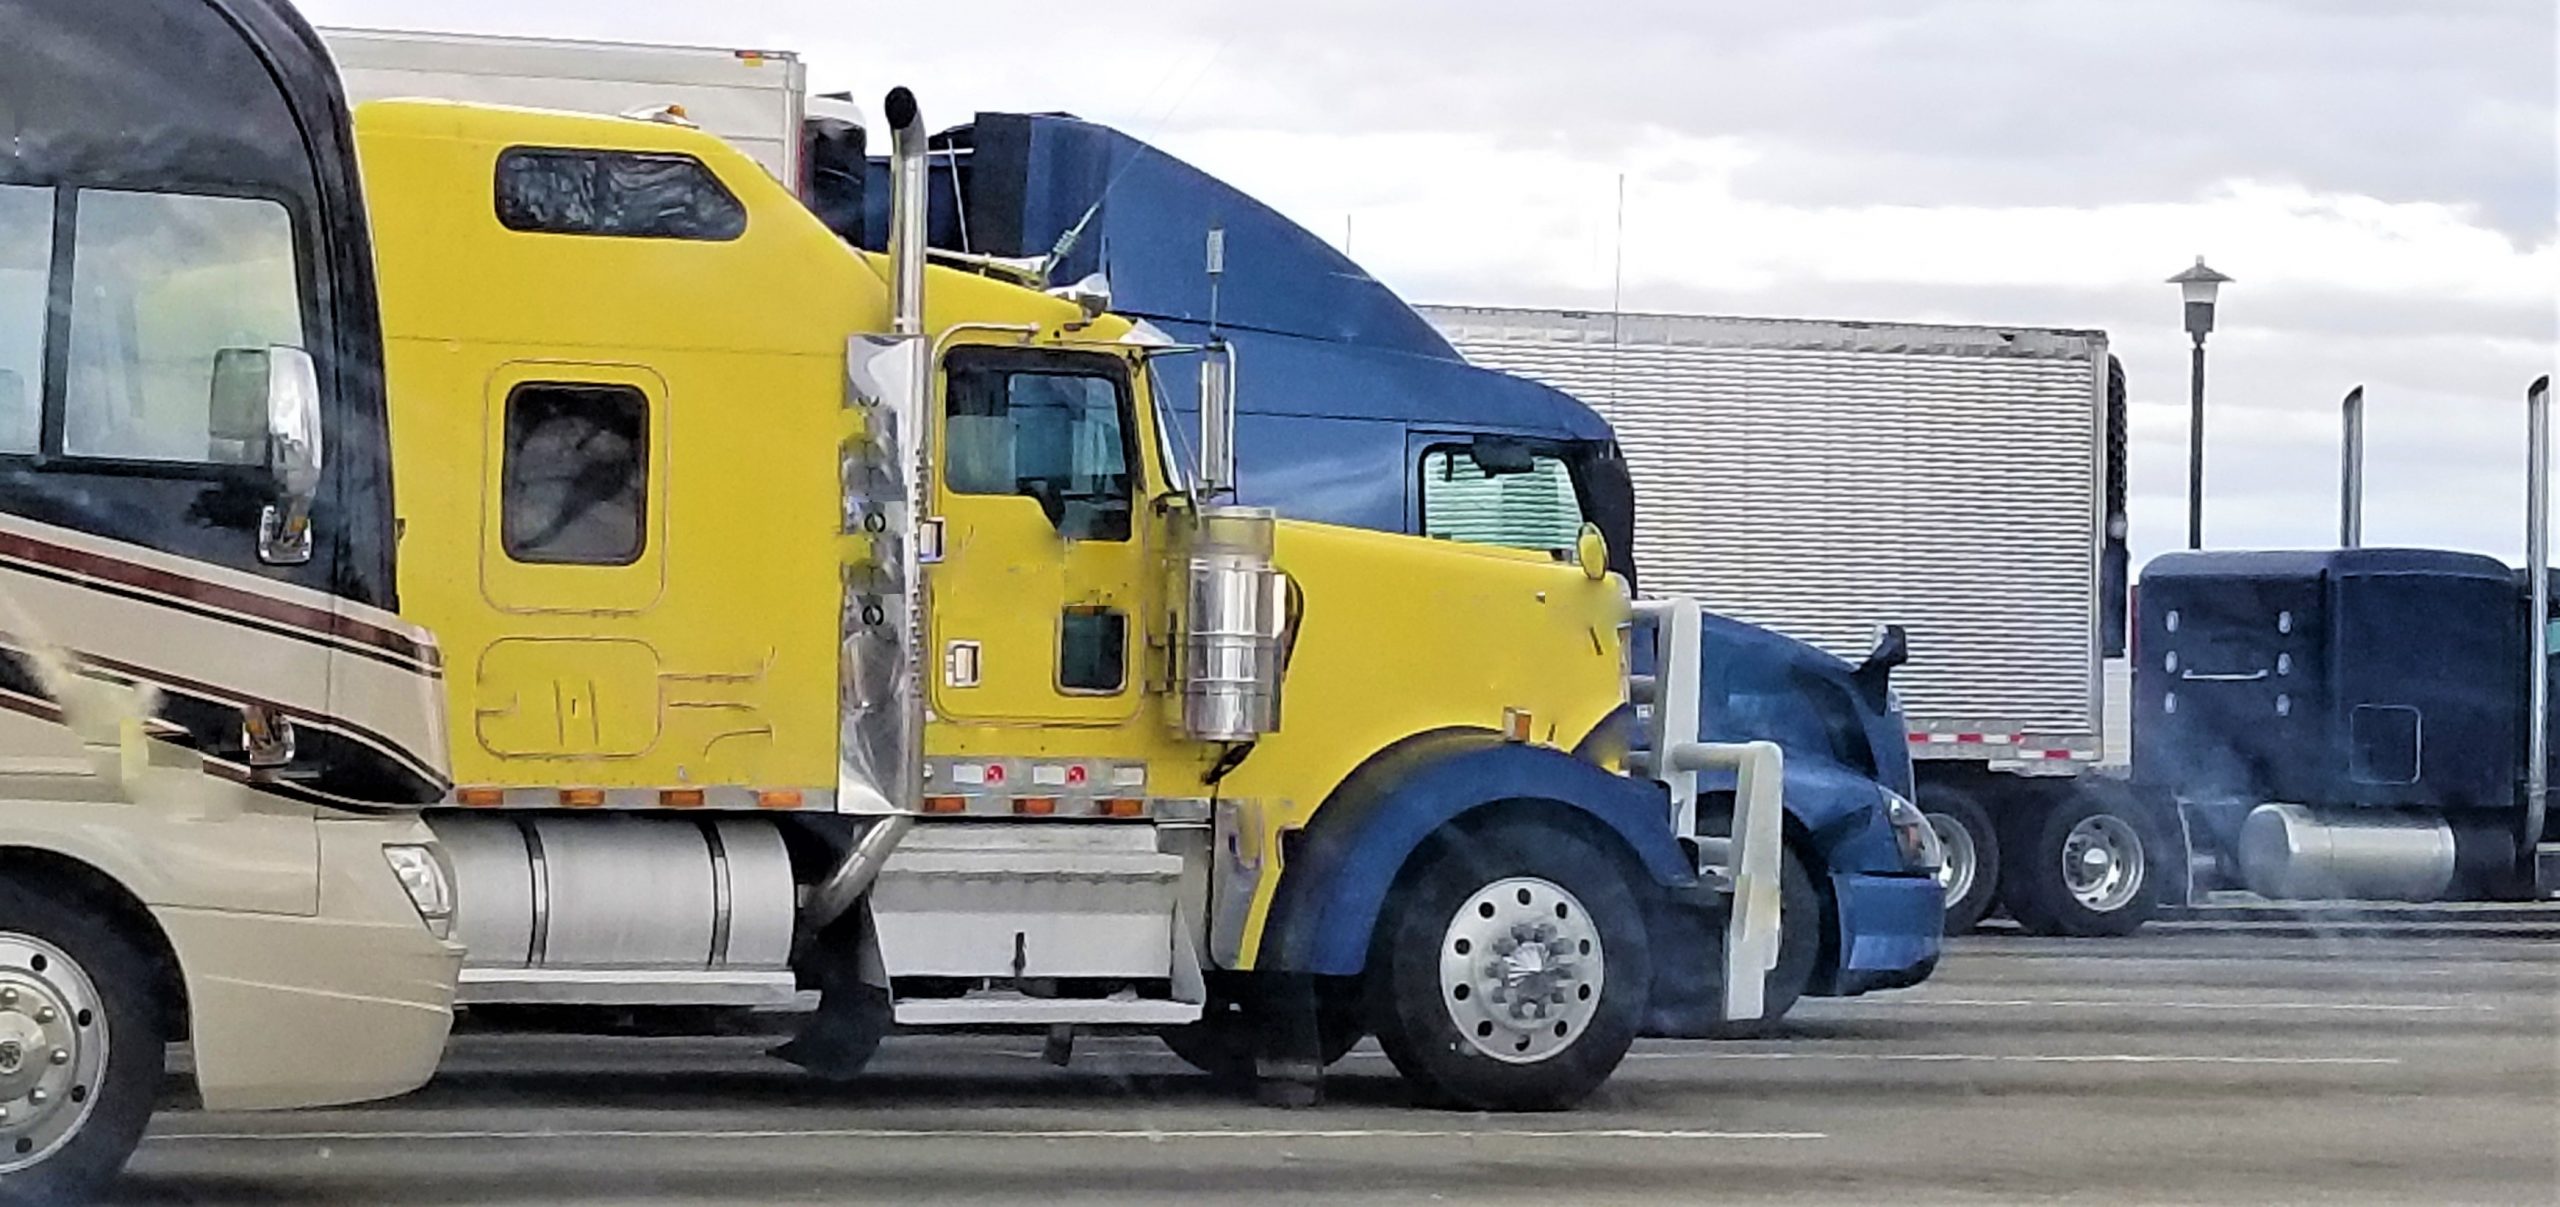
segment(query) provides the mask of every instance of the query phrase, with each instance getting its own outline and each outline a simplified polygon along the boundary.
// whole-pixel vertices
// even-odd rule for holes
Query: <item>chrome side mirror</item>
[[[260,349],[222,349],[216,356],[209,421],[216,459],[236,463],[264,463],[271,476],[277,497],[262,510],[258,535],[260,560],[270,564],[302,564],[311,558],[310,511],[320,483],[323,455],[320,397],[316,368],[309,354],[300,348],[278,345]]]

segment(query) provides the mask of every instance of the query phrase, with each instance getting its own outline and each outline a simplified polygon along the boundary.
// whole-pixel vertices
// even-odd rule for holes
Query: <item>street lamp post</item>
[[[2218,288],[2233,279],[2208,267],[2200,254],[2192,267],[2166,280],[2180,286],[2184,303],[2185,327],[2192,340],[2188,549],[2201,549],[2203,532],[2204,388],[2206,335],[2212,330]]]

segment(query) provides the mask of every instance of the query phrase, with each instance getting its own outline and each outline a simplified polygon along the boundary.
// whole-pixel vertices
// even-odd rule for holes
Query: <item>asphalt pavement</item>
[[[435,1083],[409,1098],[364,1108],[276,1115],[164,1113],[134,1161],[121,1202],[162,1204],[1202,1203],[1315,1201],[1581,1204],[1770,1200],[1790,1202],[2560,1202],[2560,908],[2393,910],[2311,917],[2245,908],[2214,911],[2125,940],[2058,940],[1994,933],[1957,940],[1938,976],[1917,990],[1805,1003],[1777,1038],[1735,1042],[1645,1042],[1595,1101],[1567,1114],[1490,1117],[1417,1108],[1373,1045],[1337,1065],[1318,1109],[1267,1109],[1191,1073],[1147,1037],[1086,1037],[1065,1069],[1044,1063],[1036,1036],[897,1036],[860,1083],[824,1087],[761,1055],[762,1040],[463,1034]]]

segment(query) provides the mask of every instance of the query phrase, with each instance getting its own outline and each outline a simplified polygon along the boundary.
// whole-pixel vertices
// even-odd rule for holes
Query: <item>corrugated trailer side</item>
[[[1615,426],[1639,490],[1638,542],[1649,583],[1856,658],[1882,620],[1906,624],[1916,656],[1896,680],[1917,731],[1981,740],[1920,743],[1915,755],[2017,761],[2019,737],[2039,762],[2095,759],[2102,727],[2097,629],[2106,340],[2097,332],[1424,307],[1470,360],[1544,381],[1594,404]]]
[[[2110,387],[2107,337],[2097,331],[1431,306],[1419,308],[1470,361],[1542,381],[1590,403],[1615,427],[1637,489],[1636,555],[1649,589],[1696,595],[1718,610],[1858,658],[1883,621],[1907,626],[1913,659],[1894,676],[1912,728],[1926,810],[1967,859],[1949,885],[1951,923],[1961,928],[1990,908],[2003,873],[2000,847],[2038,851],[2042,901],[2023,883],[2011,910],[2078,934],[2129,928],[2147,915],[2175,860],[2165,851],[2095,847],[2079,826],[2093,798],[2122,815],[2140,810],[2094,771],[2106,749],[2105,627]],[[2110,833],[2144,847],[2175,828],[2145,814]],[[2043,861],[2043,847],[2098,887],[2077,890]]]

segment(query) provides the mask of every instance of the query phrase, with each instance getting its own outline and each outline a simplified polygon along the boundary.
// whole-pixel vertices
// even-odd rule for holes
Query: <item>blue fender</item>
[[[1535,802],[1576,812],[1612,834],[1659,885],[1676,890],[1697,884],[1695,869],[1665,823],[1665,799],[1657,785],[1612,773],[1560,750],[1504,741],[1488,732],[1452,730],[1412,737],[1372,757],[1340,785],[1286,849],[1284,873],[1262,939],[1258,967],[1269,971],[1348,976],[1363,971],[1374,927],[1400,871],[1420,844],[1444,825],[1472,811],[1505,802]]]

